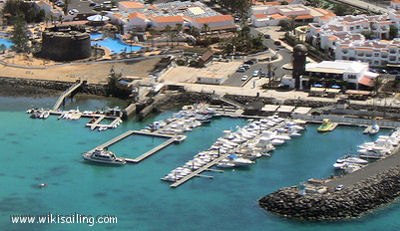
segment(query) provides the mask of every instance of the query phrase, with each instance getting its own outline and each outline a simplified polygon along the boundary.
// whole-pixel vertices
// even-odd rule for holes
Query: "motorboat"
[[[363,132],[364,134],[368,134],[373,135],[378,133],[380,129],[379,125],[377,124],[372,124],[374,125],[367,126],[367,127]]]
[[[336,163],[346,163],[363,164],[368,164],[368,161],[365,160],[357,157],[351,156],[346,156],[342,157],[338,159],[337,159]]]
[[[117,165],[122,165],[126,164],[126,163],[125,159],[117,157],[116,157],[114,153],[105,149],[97,148],[97,149],[87,152],[82,155],[83,159],[89,161],[106,164]]]
[[[336,128],[338,124],[336,123],[331,122],[329,119],[323,119],[323,122],[317,129],[318,132],[328,132],[332,131]]]
[[[227,161],[222,161],[216,165],[217,167],[222,168],[232,168],[236,166],[234,163]]]
[[[254,163],[255,162],[248,159],[240,157],[236,156],[238,155],[232,154],[227,157],[236,165],[234,166],[248,166]]]

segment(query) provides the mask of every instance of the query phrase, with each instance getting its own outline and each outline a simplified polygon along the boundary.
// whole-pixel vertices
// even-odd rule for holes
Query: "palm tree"
[[[178,35],[181,33],[183,29],[183,25],[181,24],[176,24],[176,27],[175,28]],[[177,45],[179,45],[179,41],[177,41]]]
[[[169,45],[169,41],[168,43],[170,36],[171,38],[171,31],[172,29],[170,25],[167,25],[164,29],[165,33],[168,35],[167,42],[167,46]]]
[[[210,28],[208,24],[203,24],[202,29],[203,32],[207,32],[206,33],[210,31]]]
[[[156,32],[157,31],[153,28],[149,28],[148,31],[150,33],[151,37],[151,46],[154,47],[154,39]]]

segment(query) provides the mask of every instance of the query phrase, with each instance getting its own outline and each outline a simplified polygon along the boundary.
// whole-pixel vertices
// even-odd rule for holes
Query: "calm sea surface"
[[[151,121],[168,117],[172,112],[163,113],[141,122],[131,119],[116,129],[103,132],[91,131],[84,127],[87,120],[72,121],[58,120],[55,116],[45,120],[33,120],[24,112],[29,106],[50,107],[57,98],[34,98],[22,97],[16,98],[0,97],[0,159],[0,230],[190,230],[380,230],[400,230],[400,207],[398,202],[379,210],[358,220],[348,222],[322,223],[298,222],[281,218],[264,211],[256,204],[259,198],[282,187],[294,185],[312,177],[327,177],[333,173],[332,165],[337,158],[348,153],[354,153],[358,144],[374,139],[362,134],[362,128],[352,127],[338,127],[335,131],[325,134],[317,134],[315,125],[309,125],[303,136],[294,139],[277,149],[271,158],[261,158],[248,170],[228,170],[223,173],[206,173],[215,176],[213,180],[202,178],[193,179],[176,189],[171,189],[167,183],[159,179],[169,171],[191,159],[196,153],[209,147],[225,130],[244,125],[246,121],[241,119],[223,118],[213,120],[211,124],[198,128],[187,134],[188,138],[183,143],[169,147],[136,165],[130,164],[120,167],[101,166],[84,163],[81,157],[82,153],[127,130],[142,128]],[[95,229],[86,224],[52,224],[18,225],[10,223],[10,215],[26,214],[37,215],[45,215],[49,213],[56,215],[112,215],[118,217],[118,224],[95,224]],[[132,137],[109,148],[118,154],[134,157],[159,144],[163,140],[144,137]],[[90,109],[99,109],[105,106],[119,105],[123,107],[123,102],[94,98],[81,98],[69,104],[69,108]],[[48,183],[46,188],[35,187],[41,183]],[[384,131],[380,134],[385,134],[390,131]]]

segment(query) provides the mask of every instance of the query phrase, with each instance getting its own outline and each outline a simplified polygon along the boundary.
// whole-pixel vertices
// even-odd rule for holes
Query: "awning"
[[[359,80],[358,78],[358,83],[364,85],[364,86],[373,87],[375,85],[374,80],[364,75],[365,76],[362,76]]]

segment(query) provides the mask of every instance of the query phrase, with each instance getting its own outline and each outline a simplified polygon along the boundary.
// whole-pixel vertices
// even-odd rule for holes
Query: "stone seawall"
[[[398,164],[396,167],[384,170],[353,185],[342,189],[341,191],[335,191],[319,194],[317,193],[301,195],[296,187],[283,188],[264,197],[259,200],[260,206],[269,211],[282,216],[302,220],[312,220],[316,221],[329,220],[338,220],[356,218],[378,207],[391,202],[400,196],[400,167]]]
[[[22,78],[16,78],[0,77],[0,95],[17,96],[36,96],[47,95],[45,96],[54,95],[59,95],[63,91],[70,87],[70,86],[75,83],[71,82],[56,81],[42,80],[26,79]],[[94,84],[86,85],[80,91],[84,93],[102,96],[106,96],[106,88],[104,85]]]

